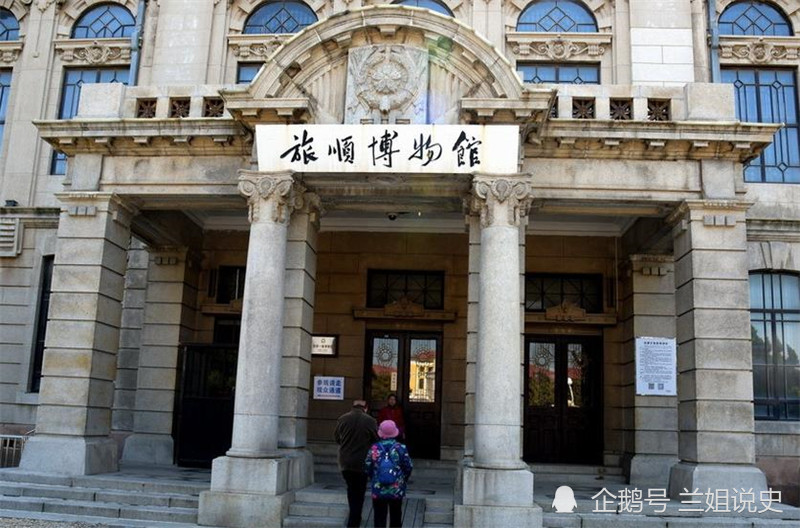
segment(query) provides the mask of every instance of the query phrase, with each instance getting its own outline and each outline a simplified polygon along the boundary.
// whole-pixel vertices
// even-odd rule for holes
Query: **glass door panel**
[[[410,342],[408,402],[435,403],[436,399],[436,375],[437,339],[425,339],[411,338]]]
[[[398,391],[400,345],[401,341],[399,337],[387,336],[373,337],[371,345],[372,354],[371,359],[371,389],[370,400],[385,400],[388,394]]]

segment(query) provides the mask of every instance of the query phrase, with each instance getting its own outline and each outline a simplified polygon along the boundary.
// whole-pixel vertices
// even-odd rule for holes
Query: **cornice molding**
[[[797,66],[800,55],[800,37],[743,36],[722,36],[720,40],[720,58],[723,63],[740,64]]]
[[[131,55],[130,38],[115,38],[113,39],[62,39],[54,41],[55,49],[63,63],[78,63],[94,65],[124,65],[129,63]]]

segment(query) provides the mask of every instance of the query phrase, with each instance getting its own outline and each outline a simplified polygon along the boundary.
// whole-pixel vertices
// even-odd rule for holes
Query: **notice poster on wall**
[[[650,337],[636,337],[636,395],[645,395],[672,396],[677,395],[677,382],[676,377],[677,369],[676,340],[672,338]]]
[[[318,400],[344,400],[344,377],[316,376],[314,378],[314,384],[313,399]]]

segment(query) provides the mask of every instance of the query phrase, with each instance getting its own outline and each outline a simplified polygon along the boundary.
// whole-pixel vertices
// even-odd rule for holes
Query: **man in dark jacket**
[[[363,400],[355,400],[351,411],[339,417],[335,433],[335,440],[339,445],[338,464],[347,485],[347,492],[349,508],[349,515],[347,524],[349,528],[359,527],[361,523],[361,516],[367,483],[367,476],[364,471],[364,463],[367,452],[372,444],[377,440],[377,423],[367,412],[367,403]]]

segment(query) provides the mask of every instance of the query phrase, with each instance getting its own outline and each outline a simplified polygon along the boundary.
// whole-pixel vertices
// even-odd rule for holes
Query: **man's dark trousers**
[[[347,525],[348,528],[358,528],[361,524],[361,518],[368,477],[364,472],[344,470],[342,474],[347,486],[347,494],[349,509],[349,515]]]

